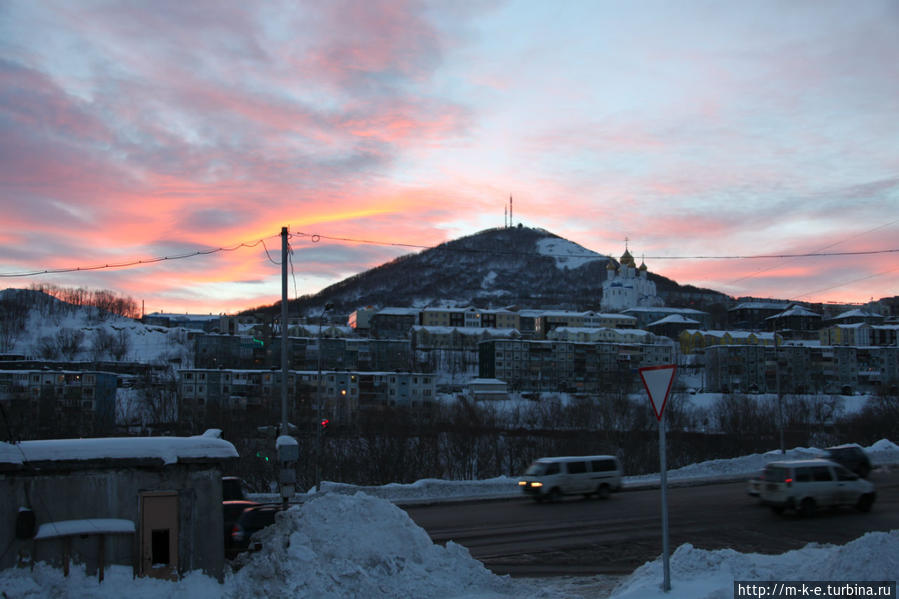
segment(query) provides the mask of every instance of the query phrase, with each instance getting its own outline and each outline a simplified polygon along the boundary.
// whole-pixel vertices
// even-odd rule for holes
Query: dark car
[[[253,501],[243,499],[239,500],[223,501],[223,516],[224,548],[226,557],[231,557],[235,552],[231,548],[232,531],[236,522],[245,509],[261,505],[260,503]]]
[[[259,543],[251,543],[251,538],[253,534],[274,523],[276,513],[284,509],[278,504],[261,504],[249,507],[242,512],[232,527],[231,534],[230,554],[232,557],[243,551],[257,551],[260,547]]]
[[[247,498],[244,491],[244,483],[239,477],[231,476],[222,476],[222,493],[223,501],[246,500]]]
[[[826,449],[828,459],[841,465],[863,478],[867,477],[871,470],[872,466],[869,458],[865,452],[859,445],[853,444],[847,444],[831,447]]]

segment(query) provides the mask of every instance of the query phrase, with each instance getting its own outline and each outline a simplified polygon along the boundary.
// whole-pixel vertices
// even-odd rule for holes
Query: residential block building
[[[0,375],[0,402],[11,425],[18,429],[13,433],[20,438],[46,438],[71,436],[75,437],[110,434],[114,430],[116,398],[119,377],[115,373],[91,371],[61,370],[52,371],[38,370],[1,370]]]

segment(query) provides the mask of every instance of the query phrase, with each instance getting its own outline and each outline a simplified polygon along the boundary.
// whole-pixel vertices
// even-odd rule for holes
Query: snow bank
[[[380,486],[360,486],[326,481],[322,483],[322,491],[344,494],[353,494],[360,491],[370,495],[401,503],[449,500],[456,498],[468,498],[481,499],[507,497],[511,494],[519,494],[516,478],[503,476],[489,479],[472,481],[456,481],[437,479],[424,479],[408,484],[392,483]]]
[[[474,499],[485,499],[520,496],[521,492],[517,485],[518,477],[501,476],[489,479],[474,481],[455,481],[436,479],[424,479],[408,484],[392,483],[379,486],[365,486],[331,482],[322,482],[322,490],[329,493],[352,494],[361,491],[367,494],[403,504]],[[824,450],[819,448],[796,447],[783,454],[778,450],[726,459],[710,460],[667,471],[668,480],[673,483],[706,480],[724,480],[750,476],[763,469],[767,463],[780,460],[816,458],[824,455]],[[865,448],[874,466],[899,464],[899,446],[888,440],[883,439]],[[659,484],[659,473],[625,476],[623,482],[625,488]],[[276,494],[253,494],[252,498],[258,501],[268,502],[279,501]],[[310,490],[305,497],[315,496],[314,490]]]
[[[213,599],[226,597],[224,587],[214,579],[197,572],[189,573],[177,583],[147,578],[134,579],[132,567],[123,566],[108,566],[104,572],[104,580],[101,584],[95,576],[88,576],[83,566],[76,564],[72,566],[68,577],[64,577],[62,570],[39,562],[32,571],[23,568],[0,571],[0,590],[10,599],[81,599],[88,597],[95,599],[156,599],[163,597],[170,599]]]
[[[238,596],[280,596],[320,598],[364,597],[368,598],[475,597],[497,597],[514,596],[519,586],[515,581],[492,574],[463,547],[451,542],[444,547],[433,543],[426,532],[415,524],[406,513],[387,501],[360,493],[352,496],[327,494],[279,515],[276,525],[260,534],[264,550],[249,556],[238,572],[229,581],[231,592]]]
[[[109,566],[103,584],[85,574],[83,566],[75,565],[66,579],[60,570],[39,562],[32,570],[22,568],[0,571],[0,588],[8,599],[79,598],[83,597],[145,599],[164,597],[176,599],[231,599],[281,597],[302,598],[419,598],[432,597],[463,599],[558,599],[576,596],[605,596],[610,585],[608,577],[580,577],[576,579],[513,579],[492,574],[463,547],[449,541],[445,547],[436,544],[403,511],[387,501],[360,493],[355,495],[325,494],[278,515],[275,525],[258,534],[263,550],[239,558],[240,569],[227,575],[223,584],[196,571],[175,582],[143,578],[133,579],[130,567]],[[618,585],[612,595],[615,599],[652,598],[666,599],[731,597],[733,580],[894,580],[899,572],[899,531],[870,533],[844,546],[808,544],[805,548],[780,555],[742,554],[729,549],[709,551],[682,544],[671,556],[672,593],[665,594],[660,591],[662,569],[661,560],[649,561]]]
[[[615,599],[676,599],[687,598],[694,599],[732,597],[734,580],[756,581],[789,580],[873,581],[896,580],[899,573],[899,531],[869,533],[843,546],[810,544],[801,549],[778,555],[744,554],[728,549],[710,551],[695,548],[690,544],[681,545],[670,557],[671,593],[663,593],[660,587],[663,577],[662,560],[658,559],[643,565],[617,587],[611,597]]]

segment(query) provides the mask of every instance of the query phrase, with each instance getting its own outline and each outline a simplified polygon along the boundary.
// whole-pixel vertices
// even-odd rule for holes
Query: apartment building
[[[418,408],[431,404],[436,396],[436,378],[433,374],[412,372],[324,371],[319,374],[318,370],[292,371],[287,376],[288,415],[291,422],[311,426],[321,417],[328,418],[337,424],[346,425],[354,423],[360,410],[391,406]],[[209,423],[210,419],[239,416],[252,426],[272,425],[280,421],[281,407],[281,370],[260,370],[185,369],[181,371],[179,384],[182,418],[195,423],[201,428]]]
[[[36,438],[98,436],[114,432],[116,397],[119,378],[116,374],[107,372],[68,370],[0,370],[0,401],[12,425],[17,428],[16,435],[21,438]]]
[[[674,346],[670,344],[581,343],[565,341],[520,340],[490,340],[481,342],[479,346],[479,378],[505,380],[511,391],[592,393],[599,392],[629,390],[634,387],[636,378],[631,374],[634,368],[647,365],[670,363],[674,360]]]
[[[715,392],[775,393],[779,387],[782,393],[817,393],[850,394],[861,392],[875,392],[882,388],[895,389],[899,380],[899,347],[812,346],[792,344],[778,347],[753,345],[723,345],[706,347],[704,351],[705,390]]]

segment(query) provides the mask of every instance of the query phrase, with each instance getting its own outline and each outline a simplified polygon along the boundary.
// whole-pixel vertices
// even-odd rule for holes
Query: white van
[[[605,455],[539,458],[526,471],[518,484],[525,495],[533,497],[538,502],[545,500],[557,501],[564,495],[581,494],[587,497],[595,495],[601,498],[607,498],[611,492],[620,490],[622,470],[619,460],[615,456]]]

